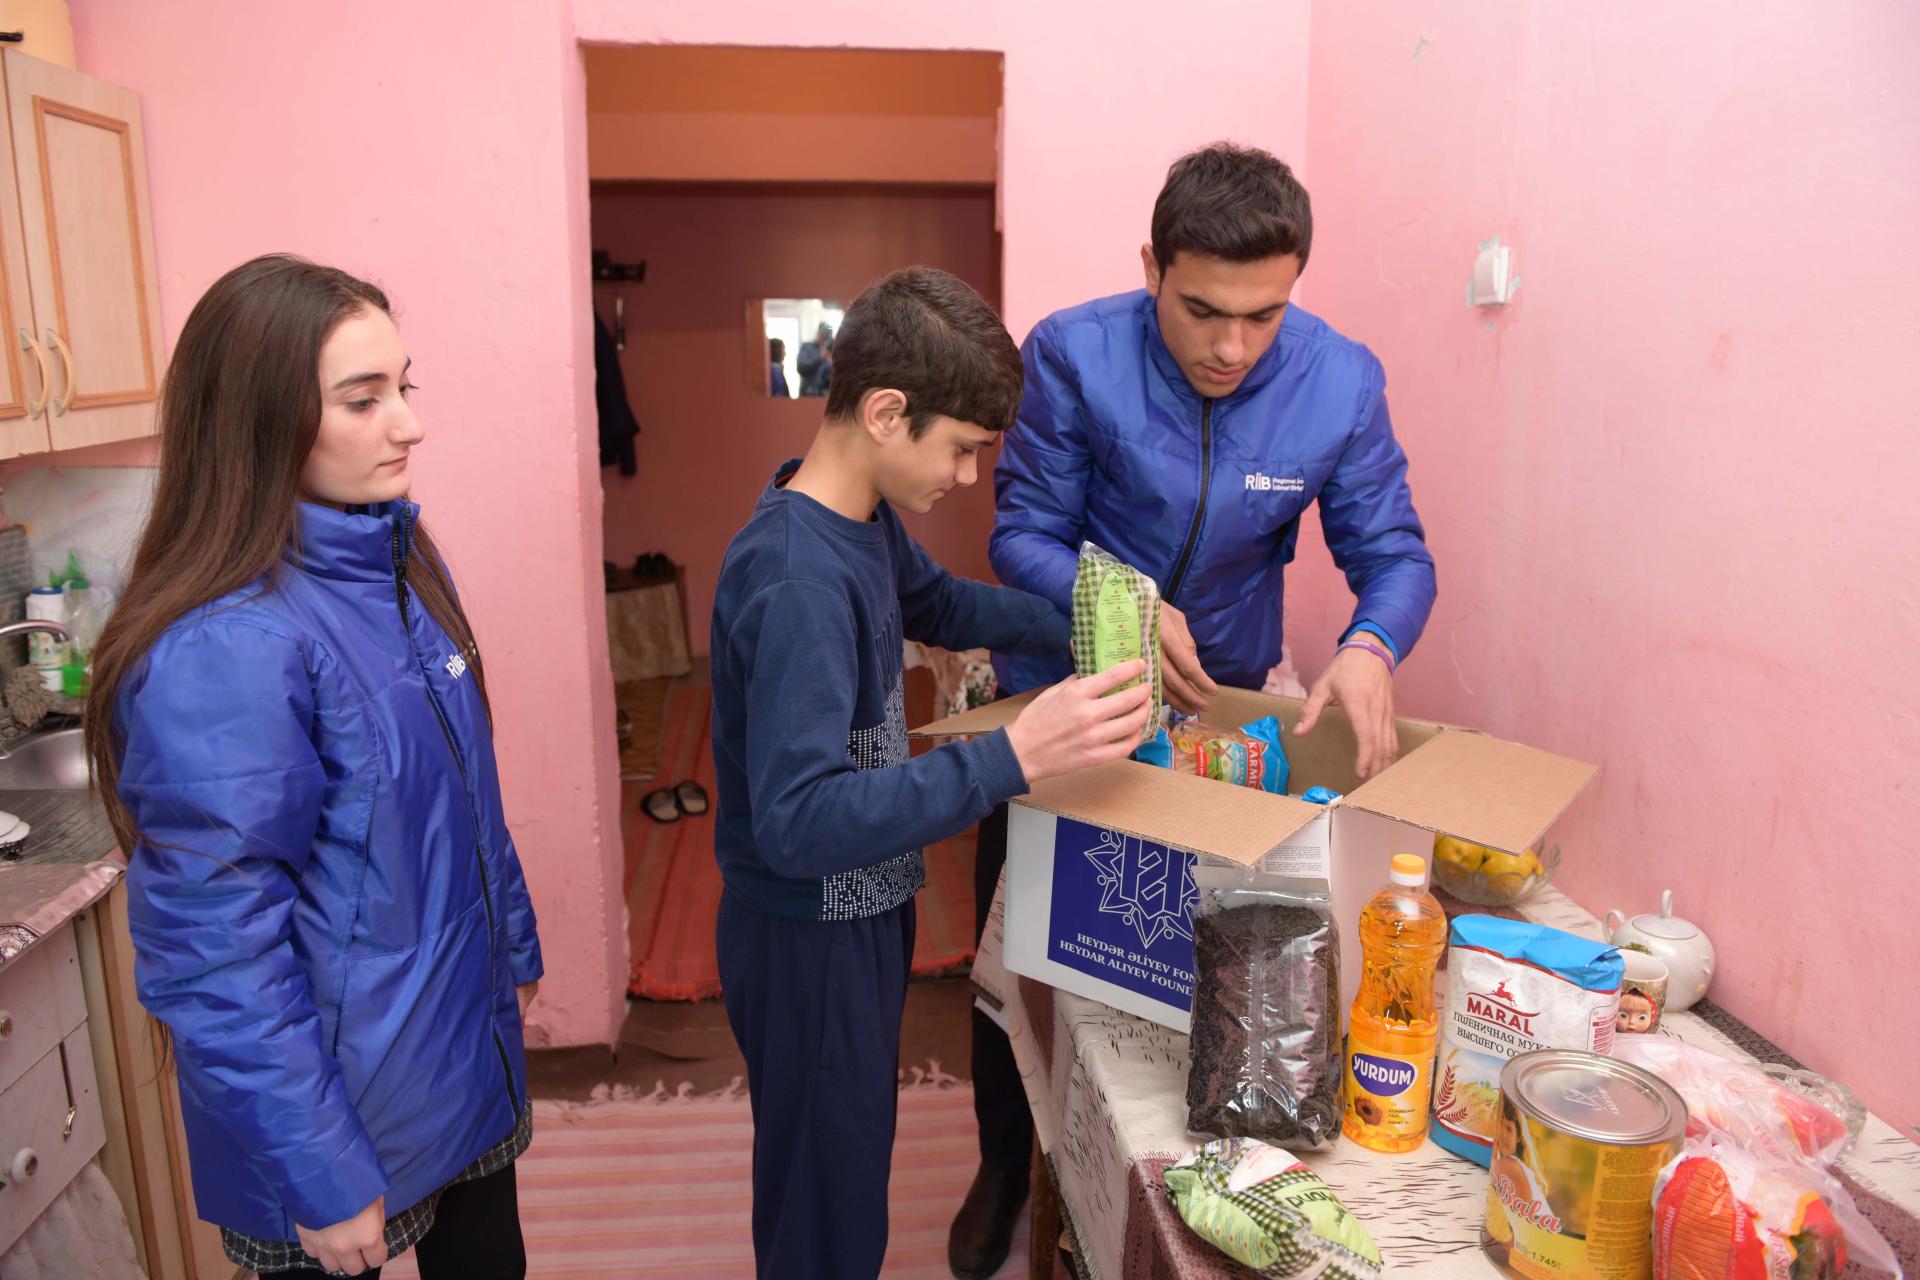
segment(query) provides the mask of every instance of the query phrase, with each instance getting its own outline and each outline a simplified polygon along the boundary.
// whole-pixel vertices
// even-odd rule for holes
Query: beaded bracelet
[[[1397,663],[1392,654],[1382,646],[1360,636],[1356,635],[1338,645],[1338,650],[1360,649],[1373,653],[1387,664],[1390,674],[1396,671]]]

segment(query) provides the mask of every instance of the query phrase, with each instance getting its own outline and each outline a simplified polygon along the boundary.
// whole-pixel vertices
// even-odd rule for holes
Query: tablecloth
[[[1160,1171],[1206,1139],[1186,1130],[1187,1036],[1006,971],[1001,963],[1004,917],[998,895],[973,969],[976,994],[1007,1028],[1034,1112],[1036,1129],[1089,1280],[1237,1280],[1254,1275],[1195,1236],[1174,1213],[1161,1184]],[[1385,1259],[1387,1274],[1434,1280],[1481,1280],[1499,1274],[1478,1248],[1488,1171],[1430,1143],[1404,1156],[1380,1155],[1343,1142],[1324,1153],[1298,1153],[1370,1230]],[[1864,1132],[1839,1167],[1862,1209],[1901,1253],[1910,1275],[1920,1276],[1920,1147],[1877,1117],[1869,1117]],[[1733,1057],[1769,1061],[1792,1060],[1713,1005],[1663,1017],[1662,1032]],[[1513,914],[1589,937],[1602,937],[1598,920],[1550,885]]]

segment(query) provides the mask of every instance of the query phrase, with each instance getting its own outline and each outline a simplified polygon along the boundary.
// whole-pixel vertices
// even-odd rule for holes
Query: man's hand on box
[[[1206,674],[1198,658],[1197,647],[1182,612],[1163,602],[1160,607],[1160,636],[1162,655],[1162,684],[1167,701],[1184,713],[1196,715],[1204,711],[1218,689],[1217,683]]]
[[[1325,707],[1334,703],[1345,709],[1357,739],[1356,774],[1363,781],[1384,770],[1398,758],[1399,750],[1394,714],[1393,673],[1384,660],[1365,649],[1351,648],[1338,651],[1334,659],[1313,685],[1293,734],[1300,737],[1311,731]]]

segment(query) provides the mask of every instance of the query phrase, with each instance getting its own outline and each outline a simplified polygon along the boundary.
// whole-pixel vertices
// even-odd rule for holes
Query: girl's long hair
[[[123,851],[131,861],[141,836],[116,788],[124,742],[114,720],[122,689],[166,629],[192,610],[254,583],[270,591],[295,544],[301,472],[316,439],[322,409],[318,371],[321,348],[342,321],[368,310],[392,314],[388,297],[376,286],[344,272],[287,255],[267,255],[234,268],[209,287],[185,322],[166,374],[159,404],[160,463],[154,500],[124,593],[95,647],[84,731],[95,786]],[[414,596],[464,652],[485,700],[484,674],[472,632],[458,601],[447,568],[424,527],[417,527],[406,579]]]

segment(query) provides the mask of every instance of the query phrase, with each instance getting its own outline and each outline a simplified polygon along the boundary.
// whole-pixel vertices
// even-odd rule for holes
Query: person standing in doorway
[[[1001,581],[1070,609],[1079,545],[1088,539],[1157,580],[1162,596],[1163,674],[1168,699],[1182,711],[1203,712],[1220,683],[1258,689],[1281,658],[1283,577],[1306,509],[1317,501],[1328,547],[1358,600],[1333,660],[1312,685],[1295,733],[1308,733],[1328,705],[1338,703],[1355,729],[1357,776],[1371,777],[1395,759],[1393,673],[1420,637],[1436,594],[1435,571],[1407,484],[1407,461],[1390,427],[1382,365],[1369,351],[1289,301],[1313,240],[1309,196],[1286,165],[1262,150],[1217,143],[1173,163],[1153,210],[1150,242],[1141,248],[1145,288],[1055,313],[1036,326],[1024,343],[1025,397],[998,464],[991,562]],[[1028,1185],[1033,1135],[1026,1099],[1005,1033],[975,1010],[972,1061],[982,1164],[949,1233],[950,1268],[960,1280],[988,1277],[1003,1263]],[[975,906],[983,924],[1007,854],[1005,806],[979,824]],[[995,655],[1004,693],[1048,685],[1071,669],[1064,659]]]

